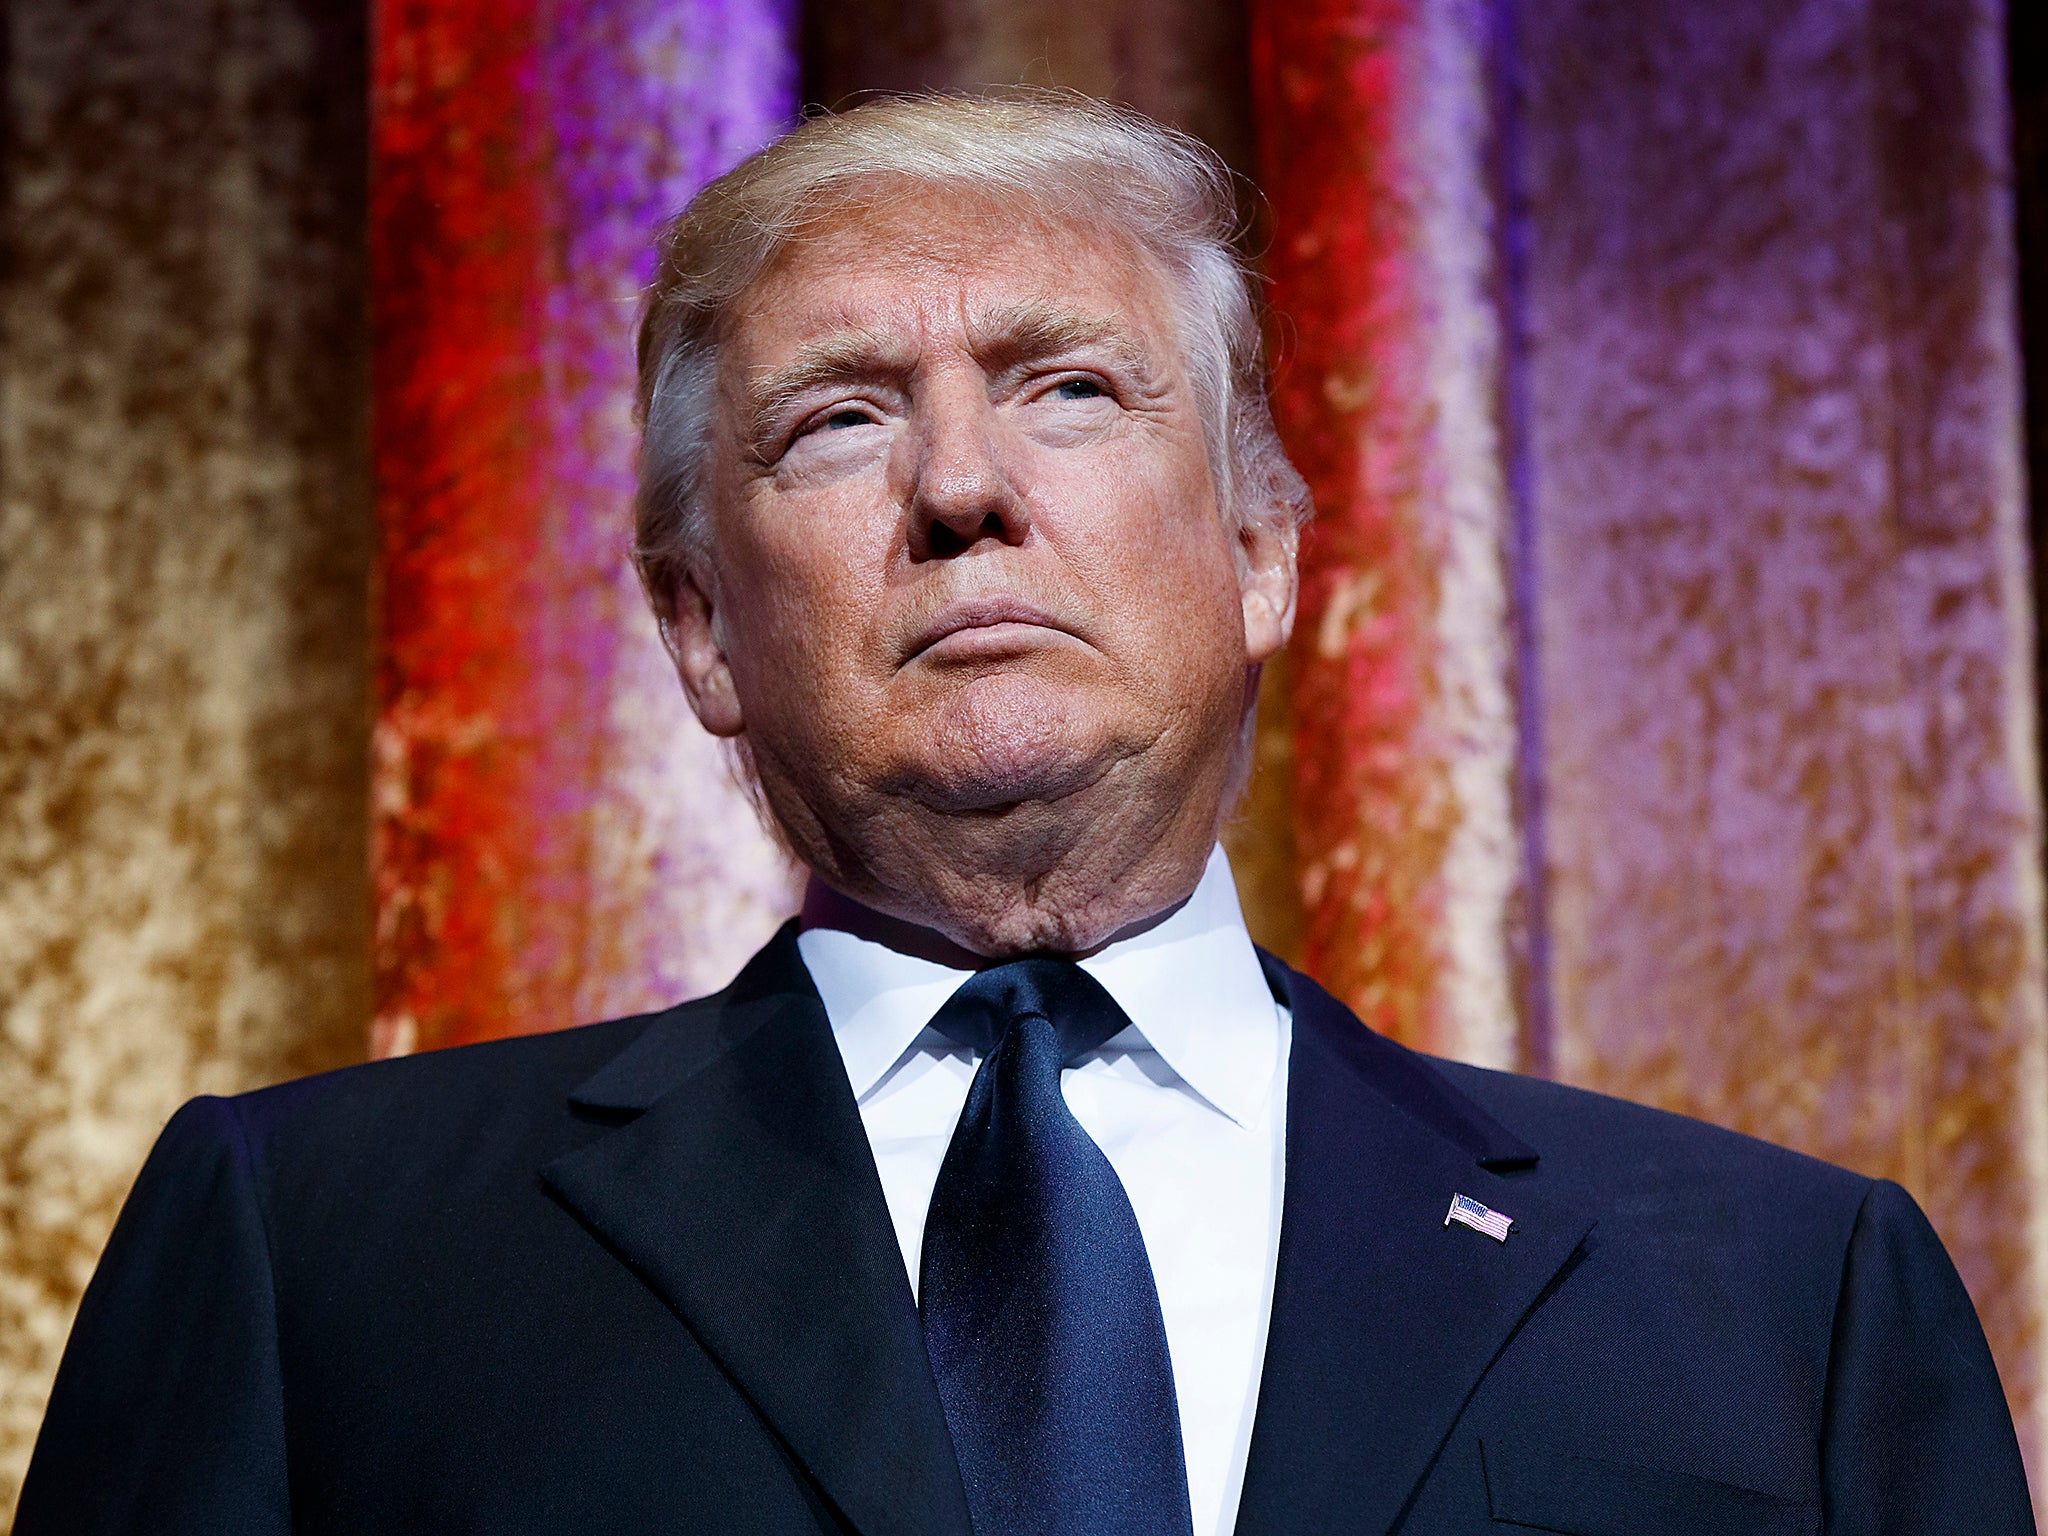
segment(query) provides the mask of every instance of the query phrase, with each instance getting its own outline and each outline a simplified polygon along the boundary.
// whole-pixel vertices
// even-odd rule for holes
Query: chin
[[[1103,728],[1099,711],[1063,690],[983,686],[971,690],[926,721],[913,717],[905,722],[902,788],[931,810],[952,813],[991,812],[1022,803],[1058,801],[1097,783],[1120,754],[1115,747],[1115,732]]]
[[[955,756],[939,751],[905,775],[911,796],[930,810],[955,814],[999,811],[1019,804],[1057,802],[1089,787],[1107,772],[1108,764],[1091,755],[1073,751],[977,753]]]
[[[1108,935],[1104,922],[1088,923],[1072,912],[1049,913],[1030,906],[1008,905],[983,914],[971,912],[953,919],[962,928],[956,942],[989,960],[1001,960],[1037,954],[1078,954],[1097,947]]]

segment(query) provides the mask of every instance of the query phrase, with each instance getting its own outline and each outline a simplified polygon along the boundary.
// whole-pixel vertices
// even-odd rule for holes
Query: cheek
[[[1104,464],[1063,466],[1059,487],[1048,486],[1050,502],[1068,508],[1069,544],[1074,564],[1104,598],[1105,616],[1119,625],[1153,632],[1155,645],[1171,641],[1180,650],[1198,634],[1206,646],[1241,644],[1242,608],[1232,547],[1216,506],[1205,462],[1189,465],[1184,454],[1150,456],[1122,455]]]
[[[786,699],[807,709],[842,696],[853,683],[861,647],[868,642],[883,600],[883,563],[875,552],[885,540],[857,510],[861,500],[845,483],[792,495],[770,493],[748,498],[728,546],[730,568],[748,573],[742,588],[728,593],[727,631],[734,673],[743,695],[756,695],[756,711],[774,699]]]

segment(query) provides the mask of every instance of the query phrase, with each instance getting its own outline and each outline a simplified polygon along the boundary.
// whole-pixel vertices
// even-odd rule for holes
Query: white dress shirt
[[[1192,898],[1163,922],[1079,962],[1120,1005],[1133,1024],[1062,1074],[1063,1096],[1079,1123],[1103,1150],[1131,1200],[1157,1285],[1179,1405],[1195,1536],[1222,1536],[1235,1526],[1264,1353],[1281,1213],[1289,1015],[1273,1001],[1245,928],[1225,855],[1217,848]],[[806,927],[797,945],[822,997],[872,1148],[913,1291],[918,1283],[922,1231],[933,1188],[978,1061],[926,1024],[970,973],[907,954],[839,927]]]

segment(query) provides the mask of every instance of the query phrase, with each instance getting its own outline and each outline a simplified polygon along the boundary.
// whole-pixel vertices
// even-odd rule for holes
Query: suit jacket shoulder
[[[821,1477],[792,1448],[804,1404],[822,1402],[871,1436],[847,1439],[859,1461],[901,1474],[872,1501],[904,1515],[862,1528],[918,1536],[966,1536],[945,1507],[919,1524],[901,1482],[958,1500],[957,1473],[911,1460],[913,1415],[897,1399],[855,1414],[831,1403],[836,1362],[796,1351],[759,1244],[764,1235],[796,1244],[824,1301],[851,1291],[849,1243],[834,1243],[827,1223],[872,1197],[873,1249],[893,1265],[878,1308],[914,1331],[915,1317],[878,1189],[836,1187],[809,1148],[772,1158],[776,1096],[830,1100],[831,1038],[807,1007],[785,942],[764,953],[780,995],[760,997],[761,959],[724,992],[662,1013],[343,1069],[230,1099],[195,1099],[171,1121],[130,1196],[80,1310],[23,1490],[16,1527],[22,1536],[167,1530],[410,1532],[424,1530],[812,1533],[845,1528],[832,1505],[862,1491]],[[846,1122],[821,1131],[828,1156],[865,1151],[841,1071]],[[773,1401],[763,1356],[801,1381],[798,1409]],[[848,1306],[813,1306],[818,1330],[853,1339]],[[814,1223],[778,1218],[775,1195],[824,1213]],[[906,1371],[923,1368],[922,1353],[896,1349]]]
[[[1554,1083],[1445,1061],[1434,1068],[1511,1133],[1542,1149],[1540,1183],[1595,1216],[1578,1270],[1528,1326],[1473,1405],[1467,1423],[1492,1516],[1537,1525],[1626,1506],[1637,1529],[1868,1532],[1907,1530],[2031,1531],[2025,1474],[2004,1393],[1968,1294],[1928,1220],[1900,1186],[1682,1116]],[[1566,1402],[1594,1386],[1600,1412],[1539,1425],[1499,1411],[1503,1400]]]
[[[709,1032],[716,996],[655,1013],[349,1066],[245,1093],[229,1101],[255,1151],[279,1174],[330,1184],[403,1177],[422,1188],[460,1165],[471,1179],[495,1163],[512,1161],[528,1177],[544,1147],[576,1139],[568,1102],[575,1087],[656,1027],[679,1036]]]
[[[1739,1213],[1743,1229],[1795,1238],[1799,1247],[1841,1247],[1828,1234],[1844,1241],[1875,1180],[1805,1154],[1686,1116],[1538,1078],[1428,1057],[1429,1065],[1496,1122],[1540,1150],[1544,1182],[1597,1209],[1604,1225],[1716,1220]]]
[[[2004,1397],[1967,1294],[1926,1220],[1900,1188],[1683,1117],[1551,1083],[1430,1059],[1375,1035],[1308,979],[1269,963],[1268,976],[1293,1007],[1286,1204],[1269,1348],[1239,1536],[1344,1527],[1441,1534],[1518,1526],[1570,1532],[1737,1533],[2031,1531],[2026,1482]],[[1503,1242],[1446,1222],[1453,1193],[1476,1199],[1513,1221]]]

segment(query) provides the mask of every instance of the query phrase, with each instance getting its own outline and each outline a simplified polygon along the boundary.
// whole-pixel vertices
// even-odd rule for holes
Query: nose
[[[1031,519],[1005,464],[1000,442],[1001,424],[980,382],[963,380],[930,391],[919,403],[917,431],[912,434],[915,456],[908,501],[910,554],[918,561],[953,558],[990,539],[1011,547],[1024,542]]]

